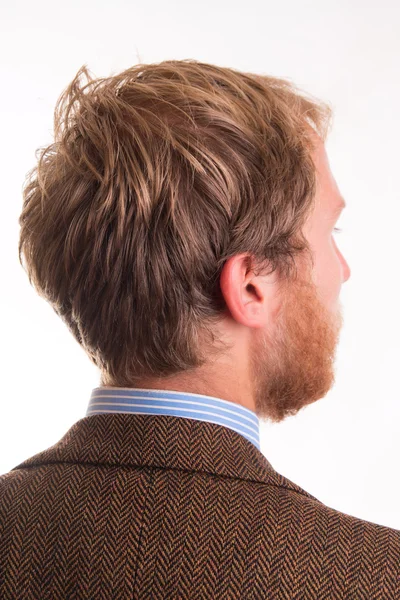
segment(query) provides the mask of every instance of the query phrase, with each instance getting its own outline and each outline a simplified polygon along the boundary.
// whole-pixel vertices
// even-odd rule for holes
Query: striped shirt
[[[200,420],[217,424],[233,429],[251,442],[260,450],[259,431],[259,419],[253,411],[239,404],[211,396],[177,391],[102,386],[93,389],[87,410],[86,416],[103,413],[116,412],[156,415],[168,415],[190,419]]]

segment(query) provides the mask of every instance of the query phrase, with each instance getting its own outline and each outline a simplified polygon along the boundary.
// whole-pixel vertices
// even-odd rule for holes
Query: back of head
[[[241,253],[252,253],[260,269],[277,270],[283,278],[293,278],[296,267],[295,257],[309,250],[301,229],[313,205],[316,182],[311,130],[325,140],[332,115],[329,106],[303,94],[288,80],[247,73],[190,60],[170,61],[153,64],[140,64],[107,78],[93,79],[83,66],[57,101],[54,118],[55,142],[38,151],[38,163],[29,173],[25,183],[19,247],[20,261],[23,254],[29,280],[60,316],[102,374],[102,385],[128,387],[144,377],[165,377],[198,368],[220,350],[213,328],[225,307],[219,288],[219,275],[226,259]]]

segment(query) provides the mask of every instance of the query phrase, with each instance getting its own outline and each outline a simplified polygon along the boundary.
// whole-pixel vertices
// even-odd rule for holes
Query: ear
[[[280,283],[277,272],[267,275],[256,275],[253,270],[255,266],[253,255],[241,254],[229,258],[224,265],[220,278],[220,287],[228,310],[232,318],[239,323],[248,327],[257,328],[264,328],[275,319],[281,303],[281,299],[279,291]]]

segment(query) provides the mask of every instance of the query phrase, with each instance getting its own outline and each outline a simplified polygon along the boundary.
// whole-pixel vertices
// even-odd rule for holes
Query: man
[[[333,363],[342,321],[339,300],[341,285],[349,278],[350,270],[332,235],[344,202],[329,167],[324,143],[331,113],[327,105],[305,96],[286,80],[246,73],[194,61],[166,61],[160,64],[136,66],[110,78],[79,83],[83,68],[60,97],[55,110],[55,142],[43,151],[25,186],[19,250],[24,256],[30,281],[51,304],[101,372],[101,386],[93,390],[85,416],[72,426],[58,443],[21,463],[0,478],[0,597],[5,598],[205,598],[400,599],[400,531],[352,517],[328,507],[276,471],[259,450],[259,419],[281,420],[324,396],[334,383]]]

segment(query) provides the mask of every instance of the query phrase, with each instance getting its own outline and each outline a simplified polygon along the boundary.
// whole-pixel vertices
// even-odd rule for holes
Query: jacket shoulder
[[[290,577],[290,582],[297,581],[296,597],[331,598],[341,597],[344,590],[346,599],[366,597],[400,599],[400,530],[385,526],[355,517],[328,506],[309,494],[283,486],[252,484],[253,494],[259,497],[259,504],[253,503],[257,514],[254,519],[262,522],[260,546],[264,549],[259,552],[259,565],[263,573],[273,580],[279,589],[278,580]]]

